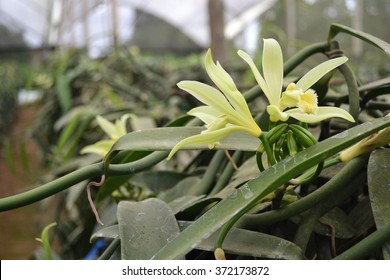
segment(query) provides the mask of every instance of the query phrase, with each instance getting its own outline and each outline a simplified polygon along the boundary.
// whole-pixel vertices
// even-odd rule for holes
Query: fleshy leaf
[[[389,164],[390,160],[390,150],[377,150],[372,153],[369,160],[367,173],[368,177],[368,187],[373,215],[374,217],[377,228],[379,229],[390,223],[390,176],[389,178],[390,166]],[[383,245],[382,249],[384,258],[388,260],[390,259],[390,242],[388,242]]]
[[[150,258],[160,249],[180,233],[175,217],[171,209],[166,203],[159,199],[153,198],[138,202],[121,201],[118,206],[118,212],[117,212],[119,228],[119,233],[121,241],[121,249],[122,259],[145,260]],[[177,258],[184,258],[182,256]]]
[[[293,243],[287,240],[274,236],[258,232],[237,228],[233,228],[227,236],[224,242],[224,249],[227,253],[245,256],[256,257],[270,259],[305,259],[304,255],[299,247]],[[217,233],[215,233],[201,241],[195,248],[208,251],[214,251],[215,247],[215,242],[217,238]],[[179,221],[179,225],[182,231],[183,230],[193,223],[191,222],[183,221]]]

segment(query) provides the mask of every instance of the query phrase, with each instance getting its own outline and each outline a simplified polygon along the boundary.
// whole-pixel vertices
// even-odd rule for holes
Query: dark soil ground
[[[31,188],[45,172],[41,159],[40,151],[32,139],[28,138],[27,133],[39,109],[39,105],[29,105],[19,108],[15,124],[8,136],[12,141],[12,149],[14,152],[15,166],[15,170],[11,171],[7,163],[3,150],[0,150],[0,198],[18,193]],[[43,209],[41,203],[34,203],[34,204],[17,209],[0,213],[0,259],[28,259],[39,245],[35,238],[39,237],[43,228],[48,222],[46,217],[48,211]],[[24,169],[20,159],[19,150],[19,145],[20,141],[25,141],[28,160],[28,170]]]

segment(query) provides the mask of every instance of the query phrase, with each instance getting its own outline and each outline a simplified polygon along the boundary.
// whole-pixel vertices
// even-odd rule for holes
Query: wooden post
[[[362,32],[363,26],[363,1],[361,0],[355,0],[355,11],[352,20],[352,24],[354,29],[361,30]],[[359,57],[362,55],[363,49],[363,43],[359,38],[353,37],[352,38],[352,52],[355,57]]]
[[[88,5],[89,1],[87,0],[83,0],[83,23],[84,47],[87,53],[88,53],[89,49],[89,21],[88,23],[89,17],[89,9]]]
[[[211,48],[214,59],[219,61],[222,63],[226,58],[226,45],[224,33],[225,22],[224,21],[224,4],[223,0],[209,0],[208,2],[209,24]]]
[[[117,1],[115,0],[111,0],[111,4],[112,20],[112,30],[113,46],[116,51],[118,47],[118,33],[117,35],[118,27],[118,22],[117,5]]]
[[[296,40],[297,28],[296,23],[297,25],[296,16],[296,0],[287,0],[285,1],[286,9],[286,30],[288,42],[286,43],[288,44],[287,51],[288,56],[292,56],[295,52],[296,50],[294,45]]]

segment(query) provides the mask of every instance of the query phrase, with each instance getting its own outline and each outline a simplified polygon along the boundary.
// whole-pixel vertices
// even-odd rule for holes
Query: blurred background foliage
[[[97,155],[80,156],[80,149],[104,138],[105,134],[96,123],[95,116],[101,115],[113,122],[125,113],[135,114],[137,118],[128,122],[128,131],[164,126],[196,105],[196,101],[175,86],[178,81],[187,80],[210,82],[203,68],[203,46],[167,22],[142,10],[136,10],[136,19],[129,24],[135,30],[132,37],[115,44],[111,43],[101,49],[98,55],[90,56],[91,45],[71,45],[68,41],[54,46],[45,41],[40,45],[31,46],[26,38],[27,27],[10,28],[10,15],[3,10],[4,22],[0,22],[0,145],[2,162],[0,178],[0,193],[7,195],[53,179],[86,165],[101,160]],[[276,1],[235,38],[225,38],[223,42],[227,47],[223,65],[233,77],[243,92],[254,84],[253,78],[235,54],[238,47],[251,51],[260,65],[261,61],[262,38],[273,37],[279,41],[287,58],[311,43],[325,41],[331,23],[335,22],[360,29],[385,41],[390,42],[390,29],[385,27],[390,11],[390,1],[334,0],[320,1],[312,0],[286,0]],[[113,182],[116,188],[109,198],[116,202],[130,198],[136,201],[155,196],[171,201],[180,197],[182,186],[186,186],[186,195],[198,195],[196,188],[210,161],[211,155],[193,158],[185,155],[176,162],[161,163],[152,170]],[[83,191],[87,182],[83,182],[79,185],[43,203],[37,211],[49,217],[34,224],[38,230],[54,219],[60,222],[57,226],[57,251],[63,259],[82,258],[92,249],[88,241],[96,225]],[[346,55],[350,58],[354,72],[361,84],[388,77],[390,72],[388,55],[363,42],[341,33],[337,38]],[[16,129],[20,112],[33,107],[27,128],[22,131]],[[296,77],[325,58],[315,56],[307,60],[293,72]],[[33,178],[14,188],[8,188],[9,181],[5,177],[22,177],[28,174]],[[116,212],[110,201],[101,200],[109,225]],[[113,42],[119,31],[129,26],[121,26],[106,34],[108,41]],[[29,249],[31,253],[24,251],[13,256],[17,258],[31,257],[33,250]],[[39,172],[30,160],[33,152],[38,159]],[[180,172],[165,171],[174,165],[183,166]],[[98,5],[89,1],[90,9],[117,1],[107,1]],[[145,154],[126,155],[133,160]],[[12,239],[14,234],[10,233],[1,239]],[[373,227],[371,216],[366,231]],[[262,104],[254,104],[255,109],[260,111]],[[225,1],[226,7],[235,7],[229,1]],[[6,222],[1,224],[1,229],[8,226]],[[38,235],[24,237],[32,240]],[[0,258],[9,258],[6,252]],[[240,155],[243,163],[246,155]],[[39,250],[34,257],[40,258]]]

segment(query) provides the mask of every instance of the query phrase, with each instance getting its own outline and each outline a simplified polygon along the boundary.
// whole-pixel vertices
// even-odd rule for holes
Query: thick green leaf
[[[59,103],[63,112],[65,112],[69,110],[71,106],[72,101],[71,96],[71,81],[68,77],[67,75],[60,75],[57,77],[56,84],[56,92],[58,97]]]
[[[119,233],[121,241],[121,249],[122,259],[135,259],[142,260],[149,259],[159,250],[171,240],[178,235],[180,231],[174,215],[170,207],[163,201],[155,198],[151,198],[140,202],[121,201],[118,206],[118,212],[117,212],[119,228]]]
[[[332,231],[331,226],[335,231],[335,238],[347,239],[351,238],[355,236],[356,231],[348,217],[340,208],[335,208],[330,211],[320,218],[321,223],[317,223],[314,229],[316,233],[327,236],[332,236]]]
[[[368,167],[368,184],[372,210],[376,225],[378,229],[383,227],[390,222],[390,179],[389,175],[390,171],[390,150],[377,150],[372,153],[369,160]],[[390,240],[382,247],[383,253],[385,259],[390,259]]]
[[[199,134],[205,129],[201,127],[164,127],[162,128],[150,129],[132,132],[121,137],[113,146],[111,150],[106,157],[106,162],[110,160],[116,153],[123,150],[144,151],[170,150],[180,141],[188,137]],[[246,133],[236,133],[220,141],[220,145],[215,148],[219,149],[251,151],[256,151],[260,143],[260,140]],[[201,146],[187,146],[182,149],[189,150],[195,150],[193,149],[203,150],[208,149],[208,145],[203,145]]]
[[[7,165],[9,169],[12,173],[15,173],[16,169],[15,162],[14,153],[12,149],[11,142],[7,140],[5,141],[3,141],[2,145],[4,154],[6,159]]]
[[[44,252],[44,258],[47,260],[52,260],[52,251],[49,238],[49,230],[57,225],[55,224],[57,223],[51,223],[44,228],[41,234],[41,238],[37,238],[36,240],[41,242],[43,246]]]
[[[131,183],[138,186],[148,189],[154,192],[161,192],[170,189],[183,179],[187,177],[188,175],[184,173],[175,172],[173,171],[146,171],[135,174],[131,179]]]
[[[155,259],[176,259],[190,251],[195,246],[208,236],[217,230],[227,222],[238,214],[243,214],[251,206],[255,204],[261,198],[279,187],[292,178],[297,176],[309,168],[328,158],[373,133],[390,125],[390,117],[378,119],[356,126],[297,153],[294,157],[290,157],[278,163],[263,172],[255,179],[248,182],[232,193],[207,212],[152,257]]]
[[[348,218],[356,230],[356,237],[358,237],[362,235],[367,233],[369,230],[375,226],[375,222],[373,216],[371,206],[371,204],[368,197],[366,197],[355,206],[351,211]]]
[[[176,214],[188,208],[193,206],[201,200],[204,196],[184,195],[170,202],[169,205],[171,208],[173,213]]]
[[[226,253],[238,255],[270,259],[281,259],[300,260],[305,259],[300,247],[291,242],[281,238],[266,234],[253,231],[236,228],[233,228],[226,237],[224,244],[224,249]],[[215,243],[218,233],[216,232],[199,243],[194,248],[202,250],[211,251],[215,251]],[[179,225],[182,231],[193,223],[192,222],[184,221],[179,221]]]
[[[331,25],[328,36],[328,41],[331,41],[340,32],[348,34],[363,40],[364,41],[381,49],[388,54],[390,54],[390,44],[372,35],[359,30],[354,29],[340,24],[334,24],[336,23],[332,24]]]
[[[60,134],[59,138],[57,142],[57,148],[60,150],[64,149],[64,148],[68,142],[72,140],[72,137],[79,126],[80,124],[81,115],[79,114],[75,115],[64,128]]]
[[[19,144],[19,150],[20,158],[20,162],[23,168],[23,170],[28,172],[29,170],[29,159],[27,151],[26,143],[25,141],[21,141]]]
[[[167,202],[170,202],[174,200],[183,196],[190,195],[197,195],[197,191],[202,180],[198,177],[196,176],[193,176],[185,178],[179,182],[172,188],[158,194],[158,197],[163,200]]]

